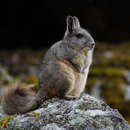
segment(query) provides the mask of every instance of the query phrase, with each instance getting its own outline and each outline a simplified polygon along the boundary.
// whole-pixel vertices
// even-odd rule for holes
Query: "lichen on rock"
[[[7,130],[56,130],[130,130],[130,126],[129,125],[118,111],[111,108],[105,103],[91,96],[84,94],[84,95],[79,98],[80,99],[72,100],[68,100],[56,98],[49,99],[42,103],[40,108],[32,112],[21,115],[16,115],[13,119],[8,122],[8,127],[4,129]]]
[[[7,127],[9,121],[15,117],[16,116],[6,116],[0,119],[0,128],[3,129]]]

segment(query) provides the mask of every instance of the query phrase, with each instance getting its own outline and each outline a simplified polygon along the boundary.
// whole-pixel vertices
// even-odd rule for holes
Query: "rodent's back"
[[[41,70],[42,70],[46,67],[45,66],[50,64],[57,63],[55,62],[59,59],[58,56],[59,58],[58,54],[60,50],[60,46],[62,46],[62,41],[58,41],[60,42],[57,42],[50,47],[47,51],[43,57],[41,66]]]

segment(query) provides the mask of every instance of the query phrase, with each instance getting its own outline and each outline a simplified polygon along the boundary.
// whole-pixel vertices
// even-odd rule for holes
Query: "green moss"
[[[120,68],[107,68],[104,70],[104,74],[108,76],[115,76],[122,77],[124,73],[124,69]]]
[[[15,118],[15,116],[6,116],[0,119],[0,127],[2,128],[6,128],[8,124],[11,119]]]
[[[111,67],[99,68],[100,67],[96,68],[98,67],[93,67],[90,72],[90,75],[99,76],[113,77],[115,76],[118,77],[123,77],[124,71],[126,71],[122,68],[115,68]]]
[[[102,72],[101,68],[99,68],[93,67],[90,71],[90,75],[98,75],[102,73]]]
[[[38,77],[34,75],[28,75],[30,76],[25,76],[23,80],[25,80],[23,81],[29,84],[33,84],[38,85]]]
[[[102,84],[101,87],[101,96],[106,100],[108,104],[117,104],[115,105],[119,104],[123,104],[122,103],[124,99],[124,90],[122,86],[123,86],[124,82],[121,78],[117,78],[113,79],[107,79],[107,80],[105,79]]]

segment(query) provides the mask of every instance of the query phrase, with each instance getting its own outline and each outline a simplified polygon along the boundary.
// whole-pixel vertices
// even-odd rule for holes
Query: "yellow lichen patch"
[[[0,119],[0,127],[2,128],[6,128],[8,124],[8,122],[12,119],[16,117],[14,116],[6,116]]]
[[[35,76],[35,75],[32,75],[24,77],[24,81],[29,84],[33,84],[37,85],[38,83],[38,77]]]
[[[39,84],[38,77],[34,75],[29,75],[31,76],[25,76],[23,80],[23,82],[27,83],[28,84],[32,84],[36,87],[33,87],[33,90],[38,90],[39,89],[39,85],[37,84]]]
[[[36,117],[41,115],[42,114],[37,112],[34,112],[26,114],[26,116]]]

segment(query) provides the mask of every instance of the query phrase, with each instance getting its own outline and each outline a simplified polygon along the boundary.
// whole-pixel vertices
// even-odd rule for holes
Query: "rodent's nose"
[[[90,45],[92,49],[95,45],[95,43],[92,43]]]

